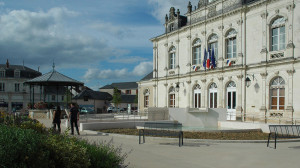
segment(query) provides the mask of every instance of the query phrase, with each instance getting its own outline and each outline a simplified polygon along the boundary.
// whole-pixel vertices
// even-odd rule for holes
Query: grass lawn
[[[251,131],[231,132],[224,132],[220,131],[212,132],[204,132],[188,131],[184,131],[184,138],[191,139],[206,139],[225,140],[267,140],[268,138],[268,133],[264,133],[260,131]],[[138,130],[136,129],[107,129],[105,130],[99,130],[100,132],[109,133],[121,134],[128,135],[138,135]]]

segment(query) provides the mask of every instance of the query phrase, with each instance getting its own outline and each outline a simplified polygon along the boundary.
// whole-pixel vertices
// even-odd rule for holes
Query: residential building
[[[179,10],[171,7],[168,15],[165,16],[165,33],[151,39],[153,46],[153,75],[151,79],[139,81],[139,107],[152,107],[185,108],[193,109],[208,108],[227,108],[227,120],[243,120],[252,119],[262,121],[283,121],[290,123],[300,119],[300,104],[296,102],[300,99],[300,86],[296,84],[300,82],[300,56],[300,24],[299,20],[300,14],[300,0],[200,0],[194,10],[191,3],[187,3],[187,13],[182,16]]]

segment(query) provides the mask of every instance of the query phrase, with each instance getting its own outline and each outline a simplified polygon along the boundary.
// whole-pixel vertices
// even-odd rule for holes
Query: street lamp
[[[251,81],[249,77],[247,77],[245,81],[246,82],[246,86],[249,87],[251,83]]]
[[[176,88],[176,92],[179,92],[180,86],[179,85],[179,81],[176,85],[175,90]]]

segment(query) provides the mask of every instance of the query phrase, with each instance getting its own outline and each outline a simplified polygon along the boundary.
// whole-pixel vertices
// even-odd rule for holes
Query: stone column
[[[168,47],[168,43],[166,43],[164,44],[165,48],[165,69],[164,69],[166,72],[166,77],[168,73],[168,71],[167,71],[169,67],[168,62],[169,64],[169,58]]]
[[[266,62],[268,60],[267,57],[267,51],[268,53],[267,45],[268,47],[267,40],[267,30],[268,32],[267,26],[268,28],[267,19],[268,14],[267,12],[263,12],[261,15],[262,21],[262,48],[260,54],[261,52],[261,62]]]
[[[221,68],[222,66],[223,68],[224,63],[223,63],[225,59],[225,47],[223,47],[224,36],[223,33],[224,26],[222,25],[223,26],[219,26],[218,28],[220,32],[222,32],[220,40],[217,42],[219,43],[218,46],[218,59],[216,60],[217,62],[217,67]]]
[[[237,59],[236,64],[242,64],[243,60],[243,54],[242,49],[243,43],[242,39],[243,33],[242,35],[243,31],[243,20],[241,19],[237,21],[237,23],[240,29],[240,31],[237,35],[237,45],[240,45],[238,46],[237,47]]]
[[[288,37],[286,49],[287,49],[286,52],[286,56],[289,57],[295,57],[293,52],[294,46],[295,48],[293,41],[293,16],[295,5],[295,4],[291,3],[293,4],[288,4],[286,7],[286,8],[288,11],[288,18],[286,20],[286,26],[288,31],[286,33]]]
[[[166,83],[164,84],[165,88],[165,93],[166,91],[165,98],[165,107],[168,107],[168,89],[167,88],[168,84]]]
[[[266,93],[267,95],[266,90],[266,78],[268,74],[265,72],[264,73],[260,73],[261,77],[262,77],[261,90],[262,94],[261,99],[261,103],[260,112],[264,114],[265,114],[267,109],[266,106]]]
[[[243,85],[243,75],[237,75],[238,81],[237,85],[236,83],[237,87],[237,96],[236,100],[237,98],[236,112],[237,116],[240,115],[239,117],[242,117],[241,112],[242,114],[242,102],[243,98],[242,95],[243,87],[246,87],[244,86]]]
[[[187,66],[190,67],[188,69],[188,73],[191,69],[191,62],[192,64],[191,57],[192,57],[191,54],[191,48],[192,50],[191,45],[191,36],[189,35],[187,36],[188,42],[187,52],[188,56],[186,57],[188,57],[187,61],[188,60]]]
[[[206,86],[206,81],[208,80],[204,79],[201,79],[202,84],[203,88],[202,86],[201,89],[203,92],[203,94],[201,91],[201,98],[202,96],[201,101],[201,108],[206,108],[207,107],[208,109],[207,94],[207,90],[208,90]]]
[[[191,88],[191,81],[186,81],[187,85],[187,108],[194,107],[192,105],[191,96],[191,92],[193,92]]]
[[[156,90],[157,86],[155,83],[153,86],[153,107],[157,107],[156,101],[157,97],[156,99],[157,94],[156,96]]]
[[[224,96],[225,98],[223,88],[226,86],[223,86],[223,80],[224,80],[223,76],[220,77],[218,77],[219,84],[218,87],[219,92],[218,95],[219,93],[218,100],[218,108],[224,108],[223,101],[224,103]]]
[[[180,72],[180,70],[179,59],[180,61],[179,56],[179,44],[180,40],[178,40],[180,39],[176,40],[176,51],[175,58],[176,56],[175,61],[175,65],[177,73],[178,75]]]
[[[287,99],[287,103],[288,103],[286,107],[286,111],[287,110],[292,112],[293,110],[293,75],[295,71],[296,70],[287,70],[288,76],[288,82],[287,91],[289,92],[285,92],[289,94],[285,96],[288,98]]]
[[[158,57],[156,50],[157,52],[157,48],[155,45],[153,48],[153,77],[156,78],[157,76],[156,77],[157,73],[156,75],[157,69],[157,55]]]

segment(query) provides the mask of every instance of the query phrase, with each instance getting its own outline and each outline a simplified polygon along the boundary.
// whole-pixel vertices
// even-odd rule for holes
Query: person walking
[[[60,128],[61,121],[60,116],[61,118],[61,111],[60,106],[56,106],[58,107],[54,110],[53,117],[53,128],[55,132],[56,130],[56,125],[58,129],[59,134],[61,131],[61,126]]]
[[[79,121],[79,111],[75,104],[76,103],[71,103],[71,107],[68,120],[70,121],[71,131],[71,135],[74,135],[74,124],[76,129],[76,130],[78,134],[79,135],[80,135],[77,122]]]

